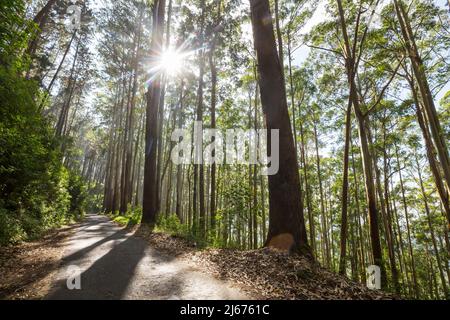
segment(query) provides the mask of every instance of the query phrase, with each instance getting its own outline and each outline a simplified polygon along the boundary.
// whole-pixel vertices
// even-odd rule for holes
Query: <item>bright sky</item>
[[[321,22],[324,21],[324,17],[327,17],[325,6],[325,1],[319,0],[317,8],[310,20],[306,24],[302,30],[301,34],[305,34],[311,31],[312,28]],[[306,46],[301,46],[294,54],[294,65],[299,66],[306,60],[310,52],[310,48]]]

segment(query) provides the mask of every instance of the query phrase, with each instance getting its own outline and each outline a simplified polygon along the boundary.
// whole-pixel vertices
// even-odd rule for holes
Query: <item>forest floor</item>
[[[336,275],[305,259],[266,249],[243,251],[227,249],[215,249],[199,250],[186,240],[163,233],[150,233],[146,227],[122,228],[104,216],[88,215],[84,221],[48,234],[42,240],[0,249],[0,299],[221,299],[392,299],[393,297],[376,291],[372,291],[343,277]],[[76,266],[81,273],[81,290],[68,290],[66,283],[70,266]]]
[[[67,226],[60,229],[49,232],[42,238],[38,240],[29,242],[24,242],[17,245],[5,247],[0,247],[0,299],[37,299],[43,296],[50,286],[52,277],[57,269],[63,256],[65,247],[64,242],[78,224],[70,226]]]

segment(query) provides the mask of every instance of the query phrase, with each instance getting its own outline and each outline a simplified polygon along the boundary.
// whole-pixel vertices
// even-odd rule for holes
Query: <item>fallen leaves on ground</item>
[[[148,229],[140,228],[135,235],[146,238],[153,247],[184,259],[196,265],[222,279],[231,280],[242,287],[247,292],[257,298],[266,299],[300,299],[327,300],[331,299],[346,300],[370,300],[395,299],[396,297],[380,291],[370,290],[363,285],[352,281],[345,277],[326,270],[318,264],[300,256],[294,256],[278,251],[266,248],[257,250],[245,251],[230,249],[214,249],[198,250],[194,245],[181,238],[162,233],[151,233]]]
[[[0,299],[39,299],[45,296],[50,284],[50,275],[60,263],[64,247],[62,246],[63,240],[70,234],[71,227],[67,227],[56,231],[50,232],[40,240],[36,241],[21,243],[17,245],[5,247],[0,247]]]

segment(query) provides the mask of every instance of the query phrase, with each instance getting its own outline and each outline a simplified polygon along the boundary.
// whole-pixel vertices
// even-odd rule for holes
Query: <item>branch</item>
[[[356,57],[356,51],[358,34],[359,30],[361,14],[362,14],[362,3],[361,1],[357,16],[353,43],[352,52],[348,53],[350,54],[352,59],[355,57]]]
[[[362,55],[363,48],[365,40],[367,36],[369,28],[373,19],[373,17],[376,11],[376,9],[380,1],[381,0],[376,0],[375,4],[374,5],[373,2],[370,3],[371,6],[373,4],[373,6],[369,19],[369,20],[365,29],[362,36],[359,47],[358,57],[356,58],[354,70],[358,70],[358,68]],[[356,56],[356,51],[354,54],[354,59]]]
[[[297,50],[301,48],[305,43],[303,42],[297,46],[293,49],[291,50],[291,54],[292,54]]]
[[[306,46],[312,48],[326,51],[331,52],[338,55],[342,57],[345,57],[342,54],[342,53],[332,49],[326,48],[321,47],[312,45],[305,43]]]
[[[403,57],[392,74],[392,75],[388,82],[386,83],[378,97],[378,98],[376,101],[368,110],[364,115],[365,116],[366,116],[371,113],[380,102],[383,97],[385,92],[393,80],[397,73],[404,59],[404,57]]]

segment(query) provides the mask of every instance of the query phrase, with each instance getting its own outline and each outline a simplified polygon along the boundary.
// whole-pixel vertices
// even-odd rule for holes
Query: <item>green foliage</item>
[[[34,82],[24,79],[15,68],[0,66],[0,245],[38,237],[42,232],[82,216],[86,205],[86,188],[83,181],[75,174],[68,171],[62,164],[62,159],[58,141],[54,136],[53,130],[48,122],[43,118],[36,105],[35,98],[38,94],[38,88]]]
[[[25,19],[26,4],[25,1],[7,0],[2,0],[0,4],[0,62],[4,65],[9,64],[21,68],[23,65],[24,59],[17,59],[17,57],[27,45],[30,35],[36,27],[33,22]]]
[[[17,242],[26,236],[25,232],[22,227],[19,219],[13,216],[5,209],[0,206],[0,244],[13,243]]]
[[[94,213],[98,213],[102,211],[103,205],[103,184],[96,184],[92,185],[89,185],[89,187],[86,192],[85,211]]]
[[[191,243],[193,243],[200,248],[204,248],[212,245],[212,237],[207,237],[206,239],[199,237],[200,233],[197,225],[190,228],[187,224],[183,224],[178,217],[174,214],[167,216],[161,214],[158,218],[156,229],[157,231],[169,233],[173,236],[180,237],[185,239]]]
[[[111,218],[116,222],[122,225],[127,226],[136,225],[140,223],[142,218],[142,209],[141,207],[133,208],[129,205],[127,211],[124,215],[120,215],[118,212],[109,214],[107,215]]]
[[[28,80],[23,75],[28,71],[29,59],[25,53],[31,35],[37,26],[25,16],[25,1],[13,1],[7,0],[0,3],[1,16],[0,25],[0,190],[0,246],[37,237],[47,230],[82,217],[86,209],[87,199],[87,190],[82,179],[76,174],[66,169],[62,163],[61,144],[55,137],[52,125],[42,115],[38,105],[42,94],[36,82]]]
[[[69,180],[68,191],[70,195],[70,212],[74,213],[79,219],[85,214],[84,209],[86,208],[88,195],[86,186],[83,180],[80,176],[75,174],[70,174]]]
[[[166,216],[160,215],[157,224],[158,227],[163,230],[175,235],[181,235],[185,232],[184,228],[179,219],[176,215],[172,215]]]
[[[440,102],[441,110],[440,119],[442,119],[442,126],[448,140],[450,137],[450,91],[447,91],[442,98]]]

